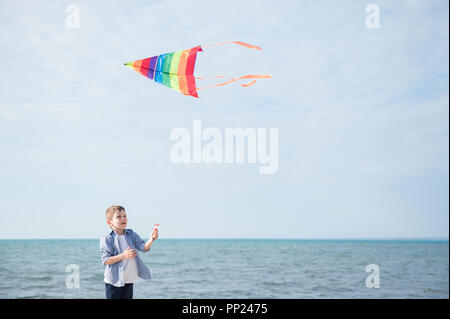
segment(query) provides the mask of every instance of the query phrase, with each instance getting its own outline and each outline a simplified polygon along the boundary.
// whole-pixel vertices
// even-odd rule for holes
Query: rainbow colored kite
[[[177,51],[170,53],[163,54],[144,59],[131,62],[124,64],[137,72],[150,79],[156,82],[176,90],[184,94],[199,98],[198,97],[197,91],[208,87],[199,88],[196,85],[195,79],[206,79],[202,77],[195,77],[194,74],[195,63],[198,51],[203,51],[202,46],[197,46],[190,49]],[[255,83],[256,79],[271,78],[271,75],[259,75],[251,74],[235,78],[230,78],[225,82],[210,86],[215,87],[222,86],[243,79],[253,79],[250,83],[242,84],[243,87],[247,87]],[[231,43],[238,44],[253,49],[261,50],[260,47],[237,41],[230,41],[207,46],[211,47]],[[224,76],[216,76],[213,78],[227,78]]]

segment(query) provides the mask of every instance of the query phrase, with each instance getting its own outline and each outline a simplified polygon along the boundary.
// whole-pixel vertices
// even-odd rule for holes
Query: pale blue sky
[[[127,209],[130,227],[146,238],[154,223],[160,223],[161,238],[348,238],[449,237],[449,102],[448,1],[116,1],[3,1],[0,6],[0,58],[3,63],[0,75],[0,195],[2,210],[2,227],[0,238],[98,238],[108,231],[103,216],[108,205],[121,204]],[[169,161],[170,131],[178,126],[192,129],[193,119],[201,119],[203,127],[279,128],[279,171],[273,175],[258,175],[258,165],[176,165]],[[249,89],[234,85],[199,92],[200,99],[195,99],[155,84],[122,65],[126,62],[199,45],[232,40],[260,45],[264,51],[253,51],[237,46],[211,47],[198,55],[195,75],[224,75],[238,76],[248,73],[272,74],[273,79],[259,81]],[[381,29],[367,29],[365,6],[370,3],[379,4]],[[80,29],[66,29],[66,6],[72,2],[80,7]]]

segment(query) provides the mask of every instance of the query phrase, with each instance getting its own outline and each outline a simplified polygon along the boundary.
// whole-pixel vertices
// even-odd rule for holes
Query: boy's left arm
[[[147,242],[146,242],[143,240],[141,238],[137,233],[134,233],[135,237],[135,245],[138,250],[145,252],[149,251],[154,240],[158,238],[158,234],[156,229],[156,235],[154,231]]]

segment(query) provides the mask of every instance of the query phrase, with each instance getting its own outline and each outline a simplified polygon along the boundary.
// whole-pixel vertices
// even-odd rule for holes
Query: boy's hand
[[[123,258],[126,259],[130,259],[134,258],[137,254],[135,250],[134,249],[130,249],[129,245],[128,247],[122,254]]]
[[[158,237],[158,230],[159,229],[155,228],[152,233],[151,237],[152,241],[156,240]]]

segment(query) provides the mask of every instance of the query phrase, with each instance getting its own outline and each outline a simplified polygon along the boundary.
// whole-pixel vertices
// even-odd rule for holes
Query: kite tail
[[[200,90],[208,88],[223,86],[243,79],[255,79],[255,80],[252,81],[246,84],[241,84],[242,87],[247,87],[253,85],[256,81],[256,79],[258,79],[271,78],[271,76],[269,75],[259,75],[252,74],[248,75],[242,76],[238,78],[231,78],[230,76],[230,80],[225,82],[219,83],[215,85],[204,87],[198,87],[195,89]],[[225,78],[225,76],[215,76],[217,77],[212,77],[215,78]],[[196,79],[206,79],[203,77],[196,77]]]
[[[238,41],[226,41],[221,43],[206,45],[202,45],[202,47],[213,47],[222,45],[227,44],[232,44],[230,43],[236,44],[247,47],[248,48],[252,49],[263,50],[258,46],[249,44]]]
[[[223,86],[243,79],[255,79],[250,82],[246,84],[241,84],[242,87],[247,87],[252,85],[256,83],[256,79],[271,78],[271,76],[269,75],[259,75],[252,74],[248,75],[242,76],[238,78],[227,77],[230,79],[228,81],[205,87],[198,87],[195,89],[200,90],[208,88]],[[221,42],[216,44],[204,45],[201,47],[214,47],[226,44],[236,44],[252,49],[262,50],[259,46],[253,45],[246,43],[238,41],[224,41],[226,42]],[[224,76],[216,76],[214,77],[208,77],[211,78],[227,78]],[[195,79],[205,79],[207,78],[201,77],[195,77]]]

